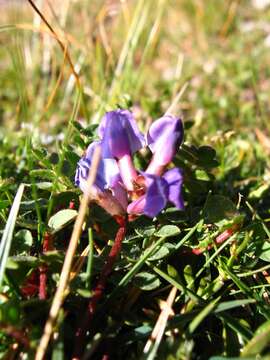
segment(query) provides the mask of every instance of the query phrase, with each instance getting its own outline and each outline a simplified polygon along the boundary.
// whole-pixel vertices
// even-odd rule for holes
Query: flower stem
[[[47,298],[47,271],[48,269],[46,265],[42,265],[39,269],[39,274],[40,272],[39,279],[39,299],[44,300]],[[52,236],[50,233],[46,232],[44,235],[43,242],[43,253],[45,253],[50,250],[52,249]]]
[[[112,270],[117,257],[121,250],[122,242],[125,236],[126,232],[126,218],[122,216],[114,216],[115,219],[119,225],[119,228],[116,234],[114,243],[109,254],[107,259],[103,267],[97,284],[89,301],[87,308],[87,312],[78,327],[76,331],[75,338],[75,345],[73,357],[72,359],[75,360],[80,359],[84,349],[84,345],[87,331],[89,328],[92,320],[95,313],[98,302],[102,296],[104,292],[106,284],[107,279]]]

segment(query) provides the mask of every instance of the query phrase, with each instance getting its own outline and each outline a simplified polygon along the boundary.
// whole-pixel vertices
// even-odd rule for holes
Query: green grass
[[[108,281],[104,297],[100,303],[85,348],[97,360],[108,352],[111,359],[236,359],[270,359],[269,319],[270,203],[269,138],[270,54],[265,40],[269,32],[270,7],[261,10],[254,8],[250,1],[228,1],[162,0],[109,2],[97,1],[65,1],[54,3],[43,2],[42,14],[59,37],[57,41],[27,2],[18,7],[14,1],[0,9],[3,15],[0,31],[0,232],[2,239],[0,249],[0,358],[9,359],[22,356],[31,360],[41,337],[59,278],[74,221],[67,217],[58,219],[62,226],[52,228],[52,217],[62,210],[69,209],[71,201],[78,210],[81,194],[73,182],[77,162],[85,149],[96,137],[96,127],[105,111],[121,107],[133,109],[141,130],[146,130],[151,120],[163,115],[186,82],[187,87],[176,107],[185,124],[185,141],[173,162],[185,171],[184,195],[186,207],[184,213],[170,207],[153,220],[142,217],[129,224],[121,255]],[[96,206],[91,206],[76,254],[76,260],[90,243],[90,250],[81,269],[70,285],[70,291],[59,314],[54,336],[48,348],[48,359],[70,359],[78,316],[82,314],[112,243],[117,227],[113,219]],[[173,305],[174,314],[168,318],[162,339],[144,352],[145,345],[154,327],[173,285],[178,289]],[[47,300],[40,300],[38,296],[38,274],[41,266],[48,267]],[[45,233],[53,233],[53,244],[50,252],[42,252]],[[215,241],[217,237],[233,227],[235,233],[220,244]],[[21,184],[25,184],[22,198],[15,197]],[[147,154],[136,162],[144,164],[149,160]],[[265,138],[256,135],[256,129],[261,130]],[[79,80],[74,79],[73,66],[79,76]]]

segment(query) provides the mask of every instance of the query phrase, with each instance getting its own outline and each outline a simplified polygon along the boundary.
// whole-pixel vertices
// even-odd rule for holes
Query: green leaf
[[[186,282],[188,286],[189,284],[190,286],[190,287],[193,291],[194,289],[194,282],[195,282],[193,274],[192,268],[190,264],[187,264],[184,268],[183,274]],[[193,285],[190,285],[191,284]]]
[[[146,272],[140,272],[142,273],[138,273],[134,278],[134,285],[138,287],[142,290],[149,291],[153,290],[159,287],[160,285],[160,281],[158,277],[154,274]]]
[[[168,274],[171,278],[178,279],[179,277],[177,270],[172,265],[168,264],[167,266],[167,270]]]
[[[228,357],[218,356],[214,356],[208,359],[211,360],[241,360],[239,359],[244,360],[257,360],[253,357],[240,357],[242,358],[236,357]],[[263,360],[263,358],[259,358],[262,360]]]
[[[55,179],[55,175],[54,171],[46,169],[36,169],[31,171],[30,170],[30,175],[34,177],[40,178],[44,179],[53,180]]]
[[[32,234],[29,230],[25,229],[21,229],[23,230],[20,230],[15,234],[14,239],[11,250],[12,255],[13,254],[18,254],[20,253],[29,251],[31,247],[33,244],[33,239]]]
[[[150,237],[155,233],[156,229],[154,225],[149,225],[151,226],[139,227],[135,228],[135,231],[139,236],[144,237]]]
[[[49,220],[48,225],[51,229],[51,230],[55,232],[60,230],[63,228],[76,218],[77,214],[77,211],[72,209],[63,209],[65,210],[61,210],[52,216]]]
[[[244,306],[252,303],[256,303],[256,300],[254,299],[243,299],[239,300],[235,300],[223,302],[217,305],[217,306],[214,312],[216,313],[226,311],[236,307]]]
[[[0,210],[5,209],[10,206],[10,201],[8,200],[0,200]]]
[[[38,189],[45,190],[51,190],[53,185],[53,183],[51,182],[47,182],[43,181],[45,182],[37,182],[36,185]]]
[[[64,175],[68,176],[71,175],[71,169],[72,171],[70,163],[66,160],[64,160],[61,167],[61,171]]]
[[[52,250],[54,251],[48,251],[44,253],[40,256],[40,260],[48,265],[50,269],[50,271],[56,273],[61,271],[61,268],[64,260],[64,256],[65,256],[64,252],[56,250]]]
[[[160,246],[164,241],[167,237],[161,237],[158,241],[153,244],[148,248],[145,251],[139,259],[120,281],[116,287],[111,295],[112,298],[118,291],[119,289],[120,288],[124,286],[128,283],[130,279],[136,275],[148,259]]]
[[[80,289],[76,289],[76,293],[82,297],[90,299],[88,298],[90,298],[92,294],[90,290],[86,289],[82,289],[78,288]]]
[[[232,218],[237,215],[238,215],[238,212],[236,207],[234,203],[228,198],[221,195],[209,195],[207,199],[203,210],[203,214],[202,214],[205,219],[206,222],[211,223],[216,223],[224,219],[225,218]]]
[[[40,262],[38,258],[33,256],[27,255],[15,255],[17,256],[13,256],[9,257],[7,263],[6,268],[11,270],[15,269],[19,269],[20,266],[24,266],[33,267],[40,265]]]
[[[218,299],[215,299],[208,304],[205,308],[203,308],[199,314],[195,316],[195,317],[191,322],[189,325],[188,329],[190,334],[192,334],[201,323],[215,308],[217,304],[217,303],[220,299],[220,297],[216,298]]]
[[[37,205],[39,208],[43,208],[47,206],[48,202],[48,200],[43,198],[41,198],[34,200],[22,201],[21,204],[21,209],[24,210],[34,210],[36,207]]]
[[[199,147],[198,152],[199,157],[205,159],[205,160],[209,160],[213,159],[216,155],[216,153],[215,149],[207,145],[204,145]]]
[[[16,261],[13,260],[12,257],[9,257],[7,260],[6,265],[6,269],[12,270],[16,270],[20,267],[19,266]]]
[[[255,189],[250,192],[248,197],[250,198],[248,199],[260,199],[263,195],[269,188],[269,184],[263,184],[261,185]]]
[[[179,234],[180,234],[180,230],[177,226],[173,225],[166,225],[162,227],[155,233],[155,236],[160,237],[168,237],[175,236]]]
[[[262,246],[260,250],[259,257],[262,261],[263,260],[267,262],[270,262],[270,243],[267,241],[265,241]]]
[[[10,323],[16,325],[18,325],[18,323],[20,319],[20,313],[19,302],[14,300],[10,300],[0,305],[0,322],[5,323]]]
[[[56,153],[54,152],[50,155],[49,160],[50,162],[55,165],[56,164],[59,162],[59,155]]]
[[[245,357],[255,355],[253,356],[258,355],[269,345],[270,341],[270,321],[268,320],[261,326],[259,328],[256,332],[254,337],[249,341],[243,349],[242,352],[242,357]]]
[[[198,149],[198,159],[199,157],[197,164],[198,166],[206,168],[213,168],[218,166],[219,164],[216,158],[216,152],[212,147],[208,146],[200,146]]]
[[[72,151],[65,151],[65,156],[66,160],[67,160],[74,166],[76,166],[78,162],[80,159],[80,158],[77,154]]]
[[[168,243],[164,243],[148,260],[150,261],[154,261],[159,260],[169,255],[171,251],[172,249],[173,251],[174,247],[172,244]]]

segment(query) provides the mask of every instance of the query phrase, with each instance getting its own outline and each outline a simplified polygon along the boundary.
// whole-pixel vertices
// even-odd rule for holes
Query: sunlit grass
[[[105,111],[120,107],[133,109],[140,128],[146,130],[151,122],[170,109],[183,118],[186,130],[185,141],[175,160],[175,165],[184,168],[186,210],[182,212],[169,208],[152,221],[144,217],[129,224],[121,255],[110,278],[91,330],[85,352],[95,358],[108,354],[113,358],[150,359],[216,359],[235,357],[268,359],[269,355],[269,226],[270,186],[269,155],[269,97],[270,93],[269,66],[269,7],[262,9],[254,7],[254,2],[233,0],[228,2],[192,0],[159,1],[35,1],[39,14],[28,1],[0,2],[1,17],[0,32],[0,221],[2,232],[0,274],[1,289],[0,300],[0,358],[28,357],[32,358],[39,343],[56,289],[73,225],[70,219],[55,230],[50,227],[50,219],[61,210],[79,208],[81,192],[72,183],[77,162],[89,143],[96,139],[96,127]],[[48,347],[48,358],[67,359],[72,355],[78,315],[83,312],[111,246],[117,227],[115,221],[94,205],[87,214],[74,262],[79,265],[68,284],[65,302],[55,316],[57,320],[52,341]],[[47,300],[38,299],[38,279],[40,267],[48,268]],[[42,246],[46,234],[53,234],[53,244],[48,252]],[[136,160],[142,169],[148,160],[148,154],[140,154]],[[20,183],[26,184],[22,199],[15,196]]]

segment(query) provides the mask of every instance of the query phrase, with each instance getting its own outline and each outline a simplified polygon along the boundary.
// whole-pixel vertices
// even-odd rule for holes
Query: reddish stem
[[[39,278],[39,299],[41,300],[45,300],[47,297],[47,267],[45,266],[41,266],[39,269],[40,273]]]
[[[108,354],[104,354],[102,357],[102,360],[109,360],[109,355]]]
[[[215,242],[216,244],[220,244],[227,240],[230,237],[239,229],[239,225],[237,224],[233,225],[232,226],[232,227],[227,229],[220,234],[216,237]],[[191,251],[196,255],[199,255],[205,251],[206,249],[209,250],[213,247],[213,244],[211,244],[206,247],[207,248],[195,248]]]
[[[115,219],[119,225],[119,228],[116,234],[114,243],[111,249],[107,259],[103,267],[97,284],[93,292],[93,294],[88,304],[87,311],[86,315],[84,313],[84,318],[81,323],[78,327],[75,336],[76,337],[75,344],[74,354],[72,359],[75,360],[80,359],[81,356],[84,349],[84,345],[87,331],[89,327],[96,310],[97,305],[104,292],[108,276],[112,272],[113,266],[117,257],[121,250],[122,242],[125,236],[126,232],[126,219],[121,216],[115,216]]]
[[[75,207],[75,205],[74,201],[70,201],[69,205],[69,209],[74,209]]]
[[[37,294],[39,290],[39,274],[38,270],[34,270],[26,279],[21,289],[21,292],[24,297],[31,297]]]
[[[47,297],[47,271],[48,269],[46,265],[44,265],[39,268],[40,275],[39,276],[39,299],[41,300],[45,300]],[[50,250],[52,249],[52,241],[53,239],[51,234],[47,232],[45,232],[43,240],[43,253],[45,253]]]

